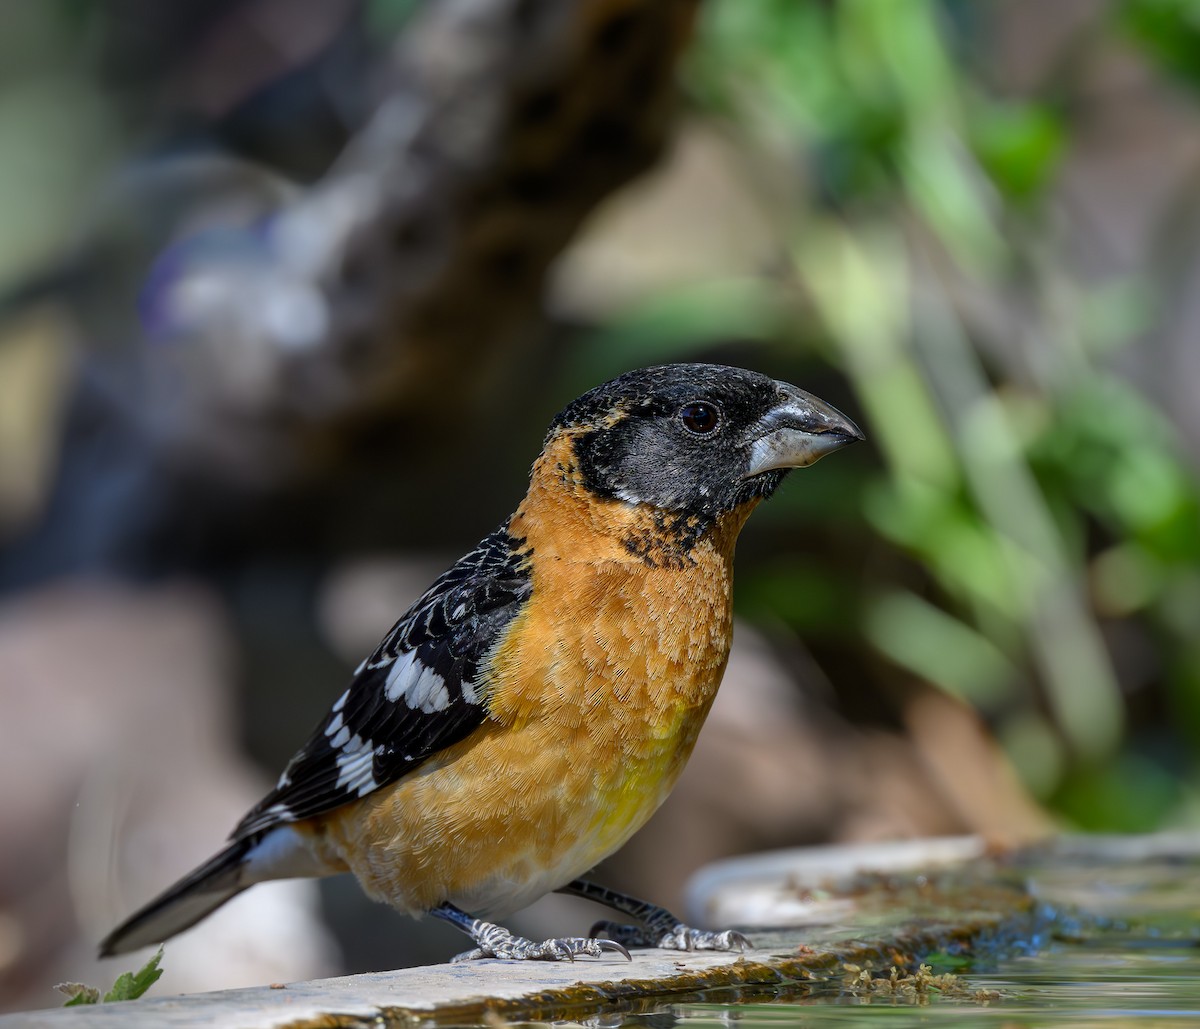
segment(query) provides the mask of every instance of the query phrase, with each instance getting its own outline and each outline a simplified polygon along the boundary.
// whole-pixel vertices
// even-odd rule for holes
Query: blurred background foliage
[[[758,199],[772,222],[773,257],[740,277],[685,284],[647,296],[602,327],[602,345],[629,360],[673,356],[704,338],[746,340],[826,366],[849,381],[880,460],[828,468],[819,498],[797,488],[766,516],[777,526],[803,517],[845,545],[794,552],[802,533],[773,537],[774,559],[742,573],[740,603],[749,616],[781,619],[819,652],[833,646],[884,660],[868,666],[883,695],[895,697],[906,674],[932,684],[983,712],[1028,789],[1068,826],[1123,831],[1196,824],[1200,794],[1200,510],[1195,449],[1133,368],[1170,344],[1154,333],[1177,300],[1157,273],[1178,241],[1161,225],[1142,266],[1095,273],[1074,251],[1063,188],[1064,166],[1092,111],[1096,53],[1121,48],[1195,123],[1194,96],[1175,94],[1166,82],[1196,86],[1200,8],[1186,0],[1072,5],[1080,23],[1032,92],[1005,89],[1004,49],[995,46],[1002,5],[981,3],[765,2],[710,5],[685,70],[694,115],[734,145],[739,184]],[[1176,198],[1191,202],[1195,168]],[[1026,7],[1024,31],[1037,33],[1037,16]]]
[[[587,0],[554,6],[524,0],[219,0],[47,0],[0,11],[0,595],[0,688],[25,700],[50,657],[3,664],[48,584],[106,578],[148,589],[181,579],[203,587],[230,654],[212,688],[231,693],[246,751],[270,772],[283,763],[363,652],[423,583],[512,509],[544,424],[569,397],[630,366],[700,358],[752,366],[812,389],[859,420],[870,442],[795,478],[754,518],[739,551],[737,612],[770,639],[796,694],[818,699],[850,736],[811,729],[819,766],[790,788],[841,798],[871,732],[918,741],[927,765],[943,752],[942,793],[919,798],[946,817],[901,822],[908,831],[1029,831],[1029,821],[1005,822],[991,793],[956,798],[946,780],[996,760],[1061,828],[1134,831],[1200,826],[1200,4],[1187,0],[851,0]],[[754,846],[903,832],[884,818],[850,828],[811,797],[812,817],[740,840]],[[29,949],[14,887],[0,861],[0,975]],[[345,185],[416,124],[413,161],[355,191]],[[977,742],[954,721],[923,726],[933,695],[987,727]],[[93,936],[145,891],[73,917]],[[883,807],[912,768],[869,764]],[[50,754],[56,711],[51,705],[22,737]],[[99,725],[97,768],[135,742]],[[347,587],[357,569],[396,569],[386,586]],[[342,936],[346,968],[401,960],[354,955],[359,932]],[[356,202],[405,195],[352,223]],[[566,77],[541,83],[557,45]],[[450,10],[483,19],[458,38]],[[419,37],[421,22],[442,17],[451,29]],[[67,789],[45,802],[70,812],[77,796]],[[47,650],[58,661],[75,649],[71,637]]]

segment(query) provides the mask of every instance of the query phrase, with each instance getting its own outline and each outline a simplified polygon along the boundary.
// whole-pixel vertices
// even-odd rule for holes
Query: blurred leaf
[[[1043,800],[1051,796],[1060,784],[1067,765],[1067,756],[1061,741],[1042,714],[1028,709],[1019,709],[1011,712],[1000,722],[998,736],[1012,766],[1027,789],[1036,797]]]
[[[1061,398],[1054,419],[1029,447],[1030,458],[1047,490],[1061,495],[1065,488],[1073,499],[1104,520],[1116,535],[1133,534],[1159,561],[1200,561],[1200,536],[1194,529],[1200,522],[1200,484],[1182,460],[1176,435],[1165,419],[1129,386],[1109,377],[1091,376]]]
[[[954,954],[944,951],[936,951],[926,955],[921,963],[929,966],[934,975],[949,973],[959,973],[970,970],[973,966],[975,960],[974,956],[967,954]]]
[[[1180,512],[1187,502],[1187,484],[1181,467],[1170,455],[1151,447],[1144,447],[1136,454],[1125,450],[1111,466],[1107,483],[1108,497],[1113,509],[1127,527],[1136,532],[1149,532],[1167,524]]]
[[[1182,800],[1180,784],[1164,767],[1144,757],[1126,752],[1112,761],[1097,765],[1081,765],[1073,768],[1054,798],[1055,805],[1081,829],[1086,831],[1151,832],[1166,821],[1175,805]]]
[[[1012,579],[1003,542],[979,517],[961,491],[946,493],[929,488],[912,479],[898,479],[890,483],[878,483],[864,495],[863,506],[870,522],[886,537],[918,554],[949,596],[974,609],[977,617],[999,616],[1013,623],[1022,617],[1023,606]]]
[[[957,106],[959,97],[958,76],[950,60],[939,24],[936,6],[929,2],[914,4],[881,3],[876,0],[851,0],[843,5],[848,13],[858,14],[858,30],[872,39],[876,60],[888,68],[896,91],[914,120],[930,117],[944,118]]]
[[[868,639],[883,653],[898,664],[956,697],[985,708],[1004,699],[1017,676],[1014,667],[991,642],[967,625],[914,594],[895,592],[879,596],[868,607],[864,623]]]
[[[1169,677],[1169,690],[1177,725],[1183,732],[1193,752],[1200,752],[1200,641],[1193,638],[1174,656]],[[1193,626],[1200,622],[1192,621]]]
[[[0,221],[5,227],[0,239],[0,291],[22,281],[33,268],[52,263],[66,242],[74,238],[83,219],[90,214],[87,200],[94,194],[94,182],[109,159],[115,136],[113,116],[96,87],[71,70],[58,75],[42,75],[0,92],[0,138],[7,142],[0,150]]]
[[[1098,357],[1127,346],[1153,326],[1158,304],[1153,285],[1141,277],[1133,276],[1106,282],[1085,294],[1080,312],[1082,342]]]
[[[1166,575],[1161,598],[1161,607],[1164,620],[1173,631],[1190,645],[1200,623],[1200,571],[1195,568],[1185,568],[1173,567]]]
[[[1200,88],[1200,5],[1194,0],[1122,0],[1115,9],[1118,22],[1130,36],[1137,42],[1162,66],[1193,88]]]
[[[1127,617],[1149,605],[1161,595],[1164,578],[1162,569],[1152,556],[1135,543],[1130,542],[1110,548],[1092,561],[1091,572],[1092,589],[1097,609],[1105,617]]]
[[[825,614],[836,603],[861,617],[843,626],[906,669],[990,709],[1009,754],[1030,788],[1095,827],[1124,825],[1126,812],[1105,809],[1104,794],[1136,807],[1135,784],[1151,792],[1149,822],[1188,810],[1171,788],[1178,770],[1131,752],[1129,742],[1162,717],[1164,738],[1177,744],[1200,733],[1200,664],[1193,641],[1200,616],[1200,482],[1176,429],[1115,362],[1139,358],[1135,348],[1178,300],[1141,271],[1105,278],[1075,252],[1074,213],[1055,193],[1060,162],[1103,121],[1080,120],[1076,100],[1106,104],[1091,88],[1097,60],[1133,37],[1160,66],[1200,86],[1200,0],[1121,0],[1079,23],[1026,88],[1000,91],[994,59],[1008,60],[989,34],[1009,16],[1005,5],[877,0],[717,2],[706,5],[688,76],[694,99],[746,140],[745,168],[761,167],[763,183],[789,175],[803,186],[780,207],[780,224],[795,227],[790,250],[794,283],[763,274],[764,294],[775,298],[761,339],[776,331],[808,357],[813,347],[851,383],[880,467],[846,462],[837,475],[860,479],[823,513],[804,490],[783,495],[769,518],[774,532],[801,531],[805,540],[838,534],[840,507],[859,503],[887,559],[840,576],[834,563],[753,572],[748,611],[785,615],[801,632],[826,633]],[[1176,267],[1179,234],[1195,228],[1182,216],[1179,226],[1146,244]],[[1187,185],[1162,196],[1168,212],[1192,210]],[[797,311],[820,323],[820,334],[787,325]],[[998,27],[1036,33],[1036,17]],[[1178,761],[1200,782],[1195,754]],[[1196,110],[1172,107],[1173,114],[1199,121]],[[795,306],[789,286],[812,305]],[[1147,656],[1131,663],[1126,646]]]
[[[1003,241],[993,224],[993,218],[987,207],[987,196],[977,168],[965,158],[961,139],[941,127],[927,129],[910,139],[901,156],[903,177],[907,190],[931,226],[962,267],[975,275],[993,270],[1005,252]]]
[[[665,292],[614,317],[589,337],[588,344],[602,349],[617,348],[623,358],[670,357],[712,342],[730,339],[768,339],[774,336],[781,321],[773,296],[758,279],[707,281],[702,285]]]
[[[969,125],[970,141],[975,153],[995,185],[1008,197],[1017,201],[1027,201],[1041,194],[1057,168],[1065,143],[1064,131],[1060,121],[1047,110],[1033,105],[1004,104],[985,107],[972,118]]]
[[[762,620],[782,620],[803,632],[821,633],[827,638],[852,633],[857,600],[851,585],[833,569],[822,568],[798,561],[786,561],[756,572],[739,583],[738,596],[738,611],[745,616]]]
[[[755,279],[708,282],[702,286],[661,293],[649,301],[634,306],[613,317],[602,326],[586,335],[572,353],[572,375],[581,391],[630,367],[693,359],[705,345],[733,340],[748,343],[774,338],[782,321],[774,295]]]
[[[836,346],[838,361],[851,376],[868,417],[868,430],[897,476],[910,475],[947,490],[958,482],[957,464],[948,435],[929,390],[906,348],[908,268],[904,251],[895,235],[882,230],[873,235],[855,234],[850,227],[829,221],[811,223],[793,251],[796,268]]]

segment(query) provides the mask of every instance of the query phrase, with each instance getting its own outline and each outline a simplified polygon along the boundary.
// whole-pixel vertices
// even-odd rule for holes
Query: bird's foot
[[[694,929],[684,924],[667,909],[583,879],[577,879],[559,888],[559,892],[581,897],[614,909],[641,924],[628,924],[607,920],[598,921],[592,926],[590,937],[603,932],[612,940],[629,947],[655,947],[673,950],[742,950],[753,946],[750,940],[738,930],[708,931]]]
[[[590,938],[554,938],[539,942],[515,935],[500,925],[474,918],[448,902],[444,902],[428,913],[454,925],[469,936],[476,946],[473,950],[458,954],[452,960],[457,962],[487,958],[497,958],[509,960],[572,960],[579,955],[598,957],[607,952],[618,953],[631,961],[628,950],[618,941]]]
[[[491,923],[477,922],[472,937],[478,945],[475,949],[458,954],[452,960],[457,962],[489,958],[512,960],[573,960],[579,955],[597,957],[607,952],[618,953],[631,961],[630,954],[623,944],[616,940],[570,937],[549,939],[539,942],[515,935],[502,927]]]
[[[752,948],[753,944],[747,936],[737,930],[709,931],[695,929],[677,921],[672,916],[667,923],[662,920],[652,919],[645,925],[624,924],[607,920],[598,921],[592,926],[589,935],[595,937],[602,932],[610,940],[628,947],[656,947],[664,949],[689,951],[700,950],[731,951]]]

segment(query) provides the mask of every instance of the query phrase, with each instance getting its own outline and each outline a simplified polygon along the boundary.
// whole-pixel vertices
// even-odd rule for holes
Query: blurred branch
[[[64,410],[53,485],[28,534],[2,555],[0,588],[82,569],[161,573],[257,541],[280,540],[279,523],[294,528],[297,502],[309,513],[308,542],[360,514],[347,495],[403,491],[377,468],[423,428],[423,442],[468,428],[539,315],[545,271],[596,203],[654,162],[676,111],[675,61],[691,32],[697,0],[440,0],[403,6],[403,24],[384,66],[359,73],[376,85],[379,102],[326,173],[305,187],[282,181],[272,170],[186,143],[131,168],[96,192],[97,224],[71,263],[6,305],[9,314],[45,301],[71,310],[61,337],[88,344]]]
[[[658,153],[673,112],[675,58],[688,35],[695,0],[457,0],[422,5],[398,41],[383,102],[324,179],[265,216],[184,236],[159,257],[142,297],[142,383],[151,385],[146,414],[172,453],[257,482],[287,479],[317,452],[310,436],[356,419],[455,410],[472,397],[516,334],[536,313],[544,271],[595,203],[648,165]]]

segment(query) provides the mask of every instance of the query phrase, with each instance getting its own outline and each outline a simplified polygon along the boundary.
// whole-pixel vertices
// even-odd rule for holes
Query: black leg
[[[428,913],[451,923],[469,936],[476,945],[476,949],[458,955],[452,960],[459,961],[491,957],[513,960],[573,960],[576,955],[601,956],[605,951],[619,953],[629,960],[630,954],[621,943],[611,940],[576,938],[552,938],[539,943],[515,935],[498,925],[474,918],[453,905],[445,902]]]
[[[752,947],[751,941],[743,934],[735,930],[713,932],[691,929],[665,908],[581,879],[577,879],[556,891],[578,896],[606,905],[638,921],[642,925],[627,925],[605,920],[595,923],[588,934],[593,937],[599,932],[603,932],[615,940],[632,947],[655,947],[678,950],[731,950]]]

